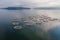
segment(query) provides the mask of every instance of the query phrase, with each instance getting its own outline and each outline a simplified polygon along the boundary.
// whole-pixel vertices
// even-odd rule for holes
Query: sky
[[[59,7],[60,5],[60,0],[0,0],[0,7],[4,7],[13,6],[18,6],[31,7]]]

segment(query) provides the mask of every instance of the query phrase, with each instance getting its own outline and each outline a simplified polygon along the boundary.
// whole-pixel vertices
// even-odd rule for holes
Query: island
[[[2,9],[13,10],[18,10],[27,9],[31,9],[27,7],[7,7],[5,8],[0,8]]]

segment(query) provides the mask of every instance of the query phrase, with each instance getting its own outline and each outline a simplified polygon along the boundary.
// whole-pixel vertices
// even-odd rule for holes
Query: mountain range
[[[3,8],[1,9],[13,10],[18,10],[29,9],[34,9],[45,10],[60,10],[60,7],[38,7],[34,8],[24,7],[5,7],[7,8]]]
[[[1,8],[3,9],[12,10],[16,10],[27,9],[31,9],[27,7],[5,7],[7,8]]]
[[[37,7],[33,9],[39,9],[44,10],[42,9],[47,10],[60,10],[60,7]]]

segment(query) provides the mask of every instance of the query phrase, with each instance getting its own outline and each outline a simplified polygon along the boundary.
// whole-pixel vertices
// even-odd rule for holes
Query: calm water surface
[[[24,28],[23,29],[19,30],[14,30],[13,28],[12,21],[14,18],[18,18],[18,19],[22,17],[26,17],[33,16],[45,15],[53,18],[57,18],[60,19],[60,10],[4,10],[0,9],[0,33],[1,31],[0,38],[2,40],[60,40],[60,22],[52,22],[44,23],[39,25],[35,24],[29,26],[25,25],[26,24],[22,21],[20,21],[20,25]]]

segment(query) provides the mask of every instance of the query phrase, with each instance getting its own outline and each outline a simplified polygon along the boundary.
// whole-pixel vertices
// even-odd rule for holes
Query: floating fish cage
[[[14,29],[22,29],[22,26],[14,26]]]

